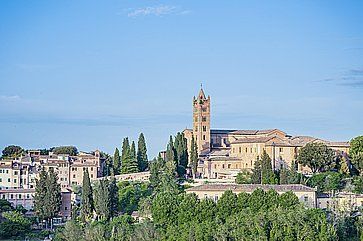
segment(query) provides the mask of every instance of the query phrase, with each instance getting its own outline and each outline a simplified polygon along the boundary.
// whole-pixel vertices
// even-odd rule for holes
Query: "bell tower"
[[[201,88],[197,97],[193,96],[193,132],[194,140],[196,141],[198,149],[198,155],[204,150],[210,150],[210,96],[206,97],[201,84]]]

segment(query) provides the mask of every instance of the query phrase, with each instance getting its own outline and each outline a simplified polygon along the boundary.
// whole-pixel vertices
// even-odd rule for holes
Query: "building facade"
[[[286,185],[271,185],[249,184],[206,184],[186,189],[186,193],[195,193],[199,199],[203,199],[208,198],[213,200],[217,202],[221,197],[225,191],[230,190],[234,193],[238,194],[242,192],[251,193],[257,189],[261,189],[266,192],[270,190],[275,190],[278,194],[282,194],[290,191],[294,193],[298,198],[301,203],[303,203],[306,207],[313,208],[317,208],[317,202],[316,189],[305,186],[300,184]]]
[[[296,160],[299,150],[308,143],[314,142],[323,143],[337,152],[348,153],[349,149],[349,142],[334,142],[308,136],[292,136],[278,129],[257,130],[219,129],[211,129],[211,118],[210,113],[211,97],[206,98],[202,88],[197,97],[193,97],[193,129],[185,129],[183,132],[188,144],[189,152],[191,140],[193,136],[197,144],[198,148],[199,160],[198,171],[200,176],[206,178],[233,178],[242,170],[249,170],[253,169],[255,161],[265,150],[272,160],[272,166],[275,170],[284,167],[290,167]],[[297,170],[305,174],[310,172],[309,168],[300,165]]]

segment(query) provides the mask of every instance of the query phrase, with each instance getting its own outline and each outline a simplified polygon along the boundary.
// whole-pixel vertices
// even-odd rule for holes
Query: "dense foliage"
[[[37,217],[41,220],[45,220],[49,224],[50,219],[57,216],[60,209],[61,203],[61,188],[58,182],[58,178],[56,173],[51,169],[47,172],[43,169],[40,173],[39,177],[36,181],[36,185],[34,199],[34,206]]]
[[[51,148],[51,151],[55,154],[67,154],[71,156],[76,156],[78,154],[78,150],[77,149],[75,146],[59,146],[61,147],[57,147]]]
[[[10,145],[10,146],[5,147],[3,151],[2,152],[2,157],[5,158],[11,158],[18,157],[22,154],[24,150],[19,146],[14,145]]]
[[[297,158],[299,163],[310,168],[313,173],[315,173],[319,171],[323,171],[325,167],[329,166],[333,161],[334,153],[333,155],[333,150],[322,143],[318,143],[312,142],[307,144],[299,150],[298,158]]]
[[[280,195],[273,191],[264,192],[263,190],[258,189],[251,194],[243,193],[236,195],[230,191],[226,191],[216,204],[210,199],[199,200],[194,194],[186,194],[174,195],[170,193],[160,193],[156,196],[152,205],[152,212],[153,220],[160,234],[160,240],[337,240],[337,235],[333,225],[329,223],[324,212],[317,209],[306,209],[300,205],[296,196],[290,192]]]
[[[147,170],[148,166],[148,162],[147,149],[145,138],[143,133],[140,133],[138,140],[138,141],[137,160],[139,169],[140,172]]]

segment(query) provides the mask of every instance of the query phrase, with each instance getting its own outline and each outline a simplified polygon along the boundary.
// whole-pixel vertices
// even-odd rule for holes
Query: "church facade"
[[[241,170],[252,170],[257,157],[259,157],[265,150],[272,160],[272,167],[277,170],[283,167],[289,167],[295,161],[300,148],[311,142],[320,142],[325,144],[336,151],[348,153],[349,149],[349,142],[333,142],[309,136],[292,136],[279,129],[255,130],[223,129],[211,129],[211,99],[209,95],[207,98],[202,87],[197,97],[193,97],[193,129],[186,129],[182,132],[187,140],[189,150],[193,136],[197,145],[199,157],[198,172],[201,177],[210,178],[234,178]],[[303,173],[309,173],[310,169],[299,165],[298,170]]]

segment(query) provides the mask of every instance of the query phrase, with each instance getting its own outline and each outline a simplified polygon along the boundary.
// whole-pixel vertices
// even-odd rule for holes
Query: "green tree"
[[[297,206],[298,204],[299,206],[299,200],[297,196],[291,191],[283,193],[279,197],[279,205],[284,208],[292,208]]]
[[[358,136],[354,138],[350,141],[350,146],[349,153],[350,155],[354,155],[358,153],[363,153],[363,136]]]
[[[4,212],[2,215],[2,222],[0,222],[0,238],[8,239],[7,238],[18,236],[16,237],[24,237],[30,230],[31,225],[31,221],[27,218],[21,213],[17,211],[7,211],[9,212]]]
[[[251,184],[252,182],[252,173],[250,171],[246,170],[242,170],[241,172],[237,174],[236,179],[236,183],[239,184]]]
[[[81,205],[81,215],[83,222],[89,222],[91,219],[93,215],[94,205],[93,196],[93,192],[89,176],[88,170],[87,167],[84,171],[83,176],[82,192]]]
[[[340,159],[340,166],[339,173],[345,176],[349,176],[350,174],[349,166],[348,165],[347,160],[343,155]]]
[[[118,205],[119,200],[118,199],[118,188],[116,182],[116,180],[114,176],[113,177],[112,175],[111,180],[109,183],[109,190],[110,208],[110,215],[111,217],[115,217],[117,215]]]
[[[138,164],[137,162],[135,150],[135,146],[134,141],[130,149],[130,147],[128,137],[124,138],[122,149],[122,164],[121,173],[125,174],[130,173],[134,173],[139,171],[138,168]]]
[[[177,161],[174,145],[173,138],[171,135],[170,138],[169,142],[167,146],[166,155],[166,161],[172,161],[177,163]]]
[[[2,152],[2,156],[5,157],[11,158],[18,157],[22,154],[24,150],[19,146],[14,145],[10,145],[10,146],[5,147],[3,151]]]
[[[187,141],[183,134],[178,132],[175,139],[175,145],[174,143],[175,148],[177,163],[177,168],[178,176],[181,177],[185,175],[186,174],[186,170],[188,163],[188,156]]]
[[[297,159],[299,163],[305,166],[307,166],[311,169],[313,173],[315,173],[322,169],[333,161],[333,150],[322,143],[309,143],[302,147],[299,151],[298,157]]]
[[[289,172],[286,168],[282,168],[280,171],[279,176],[280,184],[289,184]]]
[[[140,133],[138,140],[138,143],[137,158],[139,170],[143,172],[143,171],[147,170],[148,166],[148,162],[147,149],[145,138],[143,133]]]
[[[229,216],[236,212],[237,208],[237,195],[232,192],[231,190],[228,190],[224,192],[219,200],[218,199],[217,206],[217,213],[218,217],[224,220]]]
[[[73,241],[77,241],[82,240],[82,239],[84,235],[82,228],[76,221],[72,220],[69,221],[65,223],[64,229],[57,229],[56,235],[55,236],[55,240]]]
[[[48,173],[43,169],[40,173],[39,177],[36,181],[36,185],[34,199],[34,206],[37,216],[42,220],[46,220],[47,224],[52,218],[57,216],[60,209],[61,203],[61,188],[58,182],[57,174],[51,168]]]
[[[56,147],[51,149],[51,151],[55,154],[66,154],[72,156],[76,156],[78,153],[78,151],[76,147],[74,146],[59,146],[61,147]]]
[[[35,192],[34,199],[34,207],[36,215],[42,220],[44,220],[48,218],[47,210],[46,209],[47,187],[47,180],[48,176],[47,172],[43,169],[42,169],[39,174],[39,178],[37,179],[36,180]]]
[[[136,159],[136,148],[135,143],[133,140],[130,148],[130,155],[132,159]]]
[[[271,159],[264,149],[264,151],[261,156],[261,172],[262,184],[277,184],[277,179],[275,174],[273,170],[272,171]]]
[[[157,158],[154,158],[150,165],[150,176],[149,180],[152,187],[155,189],[160,185],[162,173],[163,173],[163,169],[165,164],[165,160],[162,158],[160,154],[159,154]]]
[[[177,219],[179,223],[180,226],[184,223],[192,222],[197,214],[197,210],[196,208],[199,204],[199,200],[196,194],[192,193],[193,194],[182,194],[179,196],[180,200],[178,207],[178,214]]]
[[[325,172],[323,173],[317,173],[313,175],[308,179],[306,184],[311,187],[317,187],[319,192],[325,192],[334,191],[338,190],[342,188],[342,176],[340,173],[334,172]]]
[[[59,213],[62,202],[61,189],[60,183],[58,182],[58,178],[56,173],[55,173],[53,169],[50,169],[48,173],[47,179],[46,182],[46,200],[45,207],[47,211],[47,218],[50,219],[56,217],[57,217],[58,213]]]
[[[94,207],[99,220],[108,220],[111,216],[111,202],[110,198],[111,198],[110,194],[109,183],[107,179],[103,179],[99,181],[94,190]]]
[[[194,136],[192,136],[191,144],[191,148],[190,159],[192,170],[193,178],[196,178],[198,163],[198,151],[197,144],[194,139]]]
[[[152,204],[152,216],[155,223],[157,225],[161,227],[166,227],[179,224],[178,223],[178,209],[180,198],[175,193],[169,192],[159,192],[155,197]]]
[[[0,199],[0,212],[4,212],[13,210],[13,208],[10,202],[4,199]]]
[[[251,180],[253,184],[261,184],[261,160],[258,155],[257,158],[255,162],[254,163],[254,168],[252,172]]]
[[[123,169],[124,162],[125,160],[130,158],[131,154],[130,146],[128,137],[127,137],[123,139],[122,150],[121,155],[122,167]]]
[[[113,166],[112,164],[114,173],[116,175],[120,174],[121,168],[121,159],[120,155],[119,150],[118,148],[115,148],[115,150],[113,158]]]
[[[353,138],[350,143],[349,155],[351,159],[352,163],[359,172],[361,176],[363,173],[363,136],[359,136],[354,138]]]

